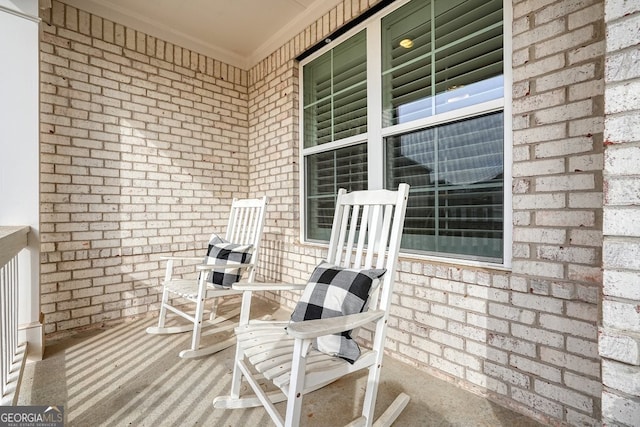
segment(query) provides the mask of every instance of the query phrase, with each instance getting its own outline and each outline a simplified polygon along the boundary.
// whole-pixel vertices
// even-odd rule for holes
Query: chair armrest
[[[244,291],[266,291],[264,290],[272,291],[303,290],[306,286],[306,284],[277,283],[264,283],[260,282],[246,283],[239,282],[233,284],[232,287],[234,289]]]
[[[384,317],[385,312],[382,310],[373,310],[360,313],[330,318],[313,320],[309,320],[289,323],[287,327],[287,332],[290,337],[301,339],[308,339],[315,338],[326,335],[338,333],[351,330]]]
[[[197,261],[201,262],[204,258],[202,256],[198,257],[190,256],[161,256],[160,259],[163,260],[172,260],[193,261]]]
[[[196,271],[206,271],[226,269],[235,269],[252,267],[255,265],[251,263],[246,263],[242,264],[200,264],[196,266]]]

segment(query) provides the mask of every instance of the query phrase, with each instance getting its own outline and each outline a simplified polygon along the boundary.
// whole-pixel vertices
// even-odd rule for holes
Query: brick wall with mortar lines
[[[640,159],[640,31],[640,3],[621,0],[606,0],[605,5],[605,18],[607,29],[607,53],[605,67],[605,167],[604,219],[602,328],[600,332],[599,351],[602,358],[602,419],[607,425],[636,426],[640,419],[640,211],[640,170],[638,166]]]
[[[586,425],[598,425],[600,386],[596,334],[601,222],[602,65],[603,55],[602,4],[590,1],[514,1],[514,273],[436,263],[407,258],[401,259],[387,348],[393,356],[508,405],[540,419]],[[265,279],[303,281],[325,251],[322,247],[300,245],[297,169],[298,90],[296,55],[325,38],[332,31],[377,2],[344,1],[248,72],[247,76],[238,70],[239,84],[234,87],[242,101],[246,85],[248,120],[248,193],[266,192],[271,198],[263,260],[278,267],[261,268]],[[64,262],[93,261],[89,251],[75,249],[60,252],[56,241],[44,243],[43,276],[51,275],[43,286],[57,289],[58,283],[82,283],[128,279],[119,264],[107,271],[113,275],[84,279],[55,275],[65,256]],[[51,136],[43,129],[43,148],[59,149],[47,155],[60,160],[44,162],[43,169],[75,158],[64,152],[77,135]],[[86,15],[77,13],[77,29],[64,28],[68,16],[54,4],[53,18],[66,37],[97,37],[91,32],[86,35]],[[139,39],[163,43],[125,29],[119,45],[115,39],[117,24],[113,24],[114,41],[107,43],[136,52]],[[52,238],[62,232],[73,212],[52,212],[63,216],[45,221]],[[42,51],[54,56],[42,66],[50,70],[66,58],[45,51],[56,46],[48,41]],[[206,58],[204,73],[209,75],[209,62],[219,85],[224,66]],[[43,171],[43,187],[57,186],[57,174]],[[106,253],[131,251],[130,258],[144,256],[121,244]],[[123,316],[158,306],[144,303],[131,311],[120,311]],[[195,56],[180,54],[179,74],[190,67],[183,64]],[[74,119],[68,114],[42,112],[56,120]],[[274,298],[291,305],[295,297],[287,294]],[[132,295],[134,282],[126,290],[118,290],[115,282],[114,291]],[[47,83],[43,81],[43,96],[61,96],[47,91]],[[45,37],[61,37],[49,28]],[[68,92],[62,81],[54,89]],[[61,136],[62,140],[55,143],[44,139]],[[43,197],[59,197],[51,189]],[[71,180],[86,174],[70,172]],[[60,200],[58,209],[73,203]],[[92,269],[79,267],[79,276]],[[55,302],[43,302],[44,306],[54,308]],[[148,294],[143,278],[140,289]],[[115,256],[103,258],[122,263]],[[295,153],[283,157],[280,150]],[[181,248],[190,243],[171,243]],[[127,48],[127,34],[133,34]],[[71,268],[60,273],[75,273]]]
[[[248,187],[247,106],[247,72],[58,2],[43,17],[41,45],[41,291],[46,333],[57,332],[157,310],[159,298],[159,280],[163,273],[159,255],[177,251],[201,254],[211,231],[224,231],[231,198],[246,196]]]
[[[526,0],[513,2],[513,162],[514,250],[512,272],[401,258],[387,344],[390,355],[477,393],[489,394],[494,400],[552,424],[599,425],[601,383],[597,341],[598,297],[601,288],[603,80],[604,41],[603,2],[591,1]],[[345,1],[249,71],[250,139],[272,148],[272,141],[258,137],[277,113],[286,124],[285,134],[280,133],[277,126],[267,128],[296,153],[296,126],[290,127],[290,120],[298,121],[297,100],[288,112],[270,112],[282,97],[299,90],[297,78],[290,75],[292,58],[332,33],[338,20],[346,21],[367,8],[361,1]],[[299,243],[298,186],[291,180],[285,194],[295,194],[279,209],[293,213],[290,230],[283,229],[285,252],[275,279],[303,281],[324,253],[324,249]],[[251,176],[266,176],[273,185],[283,178],[277,167],[264,156],[256,156],[259,172],[251,166]],[[297,296],[286,293],[269,297],[292,307]],[[271,87],[280,88],[266,96]]]

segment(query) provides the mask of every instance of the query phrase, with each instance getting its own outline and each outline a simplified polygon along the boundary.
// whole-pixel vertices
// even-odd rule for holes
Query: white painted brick
[[[508,388],[506,384],[491,377],[477,372],[471,371],[466,371],[466,379],[472,383],[492,391],[499,394],[506,395],[508,391]]]
[[[514,100],[512,114],[521,114],[525,112],[530,112],[559,105],[565,102],[565,90],[554,90],[543,94],[526,96],[522,98]],[[539,91],[554,89],[550,87],[546,89],[539,89]]]
[[[527,310],[523,308],[517,308],[512,306],[492,303],[489,303],[489,314],[497,317],[522,323],[532,325],[536,318],[536,314],[532,311]]]
[[[594,359],[599,357],[598,348],[598,342],[589,341],[582,339],[570,336],[566,338],[566,347],[569,352],[581,355],[585,357],[592,358]]]
[[[558,348],[564,347],[564,337],[560,334],[545,330],[517,324],[512,324],[512,333],[514,337],[520,338],[529,341]]]
[[[604,220],[603,232],[605,235],[616,236],[640,237],[640,215],[640,209],[628,207],[618,208],[609,207],[604,209]]]
[[[593,406],[594,404],[593,399],[580,393],[543,381],[535,379],[534,382],[534,390],[543,396],[589,413],[593,412]]]
[[[536,253],[538,258],[544,260],[566,262],[593,265],[599,258],[599,253],[591,248],[544,246],[538,246]]]
[[[640,14],[636,14],[634,15],[630,15],[616,22],[609,22],[607,26],[607,51],[614,51],[619,50],[640,44],[640,32],[638,32],[638,28],[640,28]]]
[[[565,51],[570,48],[582,46],[593,39],[594,30],[592,26],[586,26],[564,34],[554,38],[546,42],[535,45],[535,57],[539,58]],[[561,82],[566,85],[585,79],[585,76],[575,76],[577,80],[571,80],[568,75],[575,74],[570,71],[562,76],[552,77],[543,77],[547,81],[540,86],[536,86],[538,91],[543,91],[553,87],[559,87]]]
[[[612,116],[610,115],[605,117],[605,129],[604,134],[605,140],[613,143],[630,142],[640,141],[640,115],[620,115]]]
[[[626,16],[634,13],[640,11],[640,6],[637,2],[625,0],[611,0],[606,2],[605,3],[605,21],[607,22],[615,20]]]
[[[528,388],[530,383],[530,377],[512,369],[494,364],[489,362],[484,362],[484,373],[491,377],[497,378],[508,383],[519,387]]]
[[[614,85],[608,85],[605,94],[605,114],[614,114],[634,110],[640,110],[640,81],[631,81]]]
[[[607,239],[606,236],[603,245],[603,267],[610,269],[619,269],[640,270],[640,243],[636,243],[635,241],[630,241]]]
[[[636,425],[638,420],[640,419],[640,403],[635,399],[631,399],[625,396],[621,396],[607,390],[604,390],[602,396],[602,417],[606,424],[626,425],[631,426]]]
[[[640,366],[640,339],[627,335],[623,335],[615,331],[605,328],[600,333],[600,338],[598,342],[600,354],[603,358],[610,359],[636,366]]]
[[[491,346],[496,347],[507,352],[511,352],[531,357],[532,358],[536,357],[536,346],[534,343],[525,341],[508,336],[491,333],[488,337],[487,343]]]
[[[577,282],[588,282],[594,284],[600,284],[602,279],[602,268],[600,267],[588,266],[576,264],[568,264],[567,269],[567,280],[574,280]],[[586,300],[590,302],[597,299],[596,293],[590,288],[588,299],[585,295]]]
[[[607,193],[605,194],[606,200],[609,205],[615,205],[622,206],[635,205],[640,203],[640,181],[634,177],[624,178],[610,178],[607,179]]]
[[[448,361],[440,357],[432,356],[429,360],[429,364],[433,367],[443,371],[447,373],[456,377],[464,377],[464,367]]]
[[[461,338],[441,331],[433,330],[429,333],[429,338],[434,342],[443,344],[447,346],[459,349],[464,349],[464,340]]]
[[[566,126],[563,122],[562,124],[554,124],[518,130],[513,132],[513,138],[514,144],[522,144],[539,143],[545,141],[558,140],[566,137]]]
[[[594,174],[586,173],[577,173],[577,174],[557,176],[541,177],[535,179],[535,187],[537,191],[549,192],[585,190],[593,190],[595,187],[595,178]]]
[[[572,138],[564,139],[561,141],[551,141],[549,142],[536,144],[535,149],[535,158],[544,158],[568,155],[587,152],[593,150],[593,143],[592,138],[586,137],[582,137],[578,138]],[[564,172],[564,167],[558,171],[560,172]],[[571,161],[574,158],[570,158]]]
[[[542,362],[544,362],[579,373],[585,374],[592,377],[599,377],[600,365],[599,360],[592,360],[576,355],[566,353],[558,349],[541,346],[539,357]]]
[[[595,324],[585,322],[581,321],[568,319],[564,317],[550,315],[543,313],[539,317],[540,326],[550,330],[568,334],[568,335],[581,337],[596,340],[597,338],[597,329]]]
[[[464,310],[465,311],[473,311],[482,313],[486,313],[487,302],[482,299],[473,298],[468,296],[463,296],[452,294],[450,294],[448,300],[449,304],[453,306]]]
[[[583,100],[561,106],[554,107],[543,110],[540,110],[535,113],[535,120],[536,124],[549,124],[553,123],[564,122],[575,119],[590,116],[593,114],[593,105],[591,100]]]
[[[598,2],[598,3],[580,10],[573,13],[569,14],[568,19],[568,28],[572,30],[594,22],[600,22],[604,17],[604,9],[602,3]]]
[[[560,173],[564,172],[565,168],[563,159],[550,159],[546,160],[542,160],[523,162],[514,164],[513,171],[513,175],[514,177],[547,175]]]
[[[516,211],[520,209],[527,210],[550,209],[557,209],[566,207],[565,195],[561,193],[557,193],[555,194],[538,194],[516,195],[513,196],[513,207]]]
[[[564,277],[564,268],[562,264],[534,261],[523,261],[517,260],[512,263],[513,272],[517,274],[560,279]]]
[[[566,231],[562,229],[518,227],[513,230],[513,239],[517,242],[529,242],[534,243],[561,244],[566,241]]]
[[[550,297],[527,294],[514,293],[512,296],[512,304],[516,306],[526,308],[524,309],[560,314],[562,313],[564,304],[563,301]]]
[[[587,303],[574,301],[570,301],[566,303],[566,313],[569,317],[583,320],[589,322],[594,322],[594,319],[597,319],[598,313],[598,307],[595,305]]]
[[[634,396],[640,396],[640,367],[636,366],[633,366],[604,359],[602,361],[602,383],[606,386],[626,394]]]
[[[602,304],[603,322],[603,326],[606,328],[611,328],[633,332],[640,332],[640,314],[638,311],[638,305],[632,301],[628,303],[624,302],[613,301],[605,299]]]
[[[637,163],[640,158],[640,147],[623,145],[618,147],[611,147],[606,150],[604,160],[607,173],[613,175],[636,175],[638,172]]]
[[[434,315],[457,321],[464,322],[466,314],[464,310],[455,309],[446,305],[432,304],[431,307],[431,313]]]
[[[590,154],[586,155],[573,157],[569,159],[569,170],[573,172],[596,171],[601,171],[603,168],[603,154]]]
[[[568,207],[577,209],[594,208],[602,208],[602,201],[603,197],[601,192],[576,192],[569,194],[569,202]]]
[[[558,403],[542,397],[534,393],[517,388],[513,388],[511,394],[513,399],[526,405],[529,407],[534,408],[541,412],[557,419],[562,419],[563,413],[563,406]]]
[[[534,360],[516,355],[510,355],[509,365],[521,371],[529,373],[557,383],[561,382],[562,374],[560,369],[547,365],[542,364]]]
[[[513,78],[514,82],[517,82],[528,79],[532,77],[542,75],[552,71],[562,69],[565,65],[565,60],[564,55],[560,54],[555,55],[534,61],[530,61],[523,65],[513,69]]]
[[[564,227],[592,227],[595,223],[595,213],[592,211],[579,211],[575,210],[569,211],[556,211],[549,210],[545,211],[540,211],[535,213],[535,224],[539,226]]]
[[[482,367],[480,361],[476,358],[471,356],[464,352],[449,348],[445,348],[443,354],[443,358],[457,365],[460,365],[471,369],[475,371],[480,371]]]
[[[608,269],[603,272],[604,295],[634,300],[640,300],[640,286],[636,286],[640,281],[640,272],[636,271],[617,271]]]

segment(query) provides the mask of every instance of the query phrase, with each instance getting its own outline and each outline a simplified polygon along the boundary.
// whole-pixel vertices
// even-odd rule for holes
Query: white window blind
[[[395,189],[400,182],[410,183],[411,188],[402,247],[407,252],[500,263],[504,260],[505,212],[504,64],[503,0],[413,0],[394,7],[365,23],[360,31],[305,60],[302,70],[302,131],[301,144],[304,214],[304,239],[328,240],[331,224],[335,195],[342,186],[350,191],[383,185]],[[382,181],[370,182],[376,176],[383,176]]]

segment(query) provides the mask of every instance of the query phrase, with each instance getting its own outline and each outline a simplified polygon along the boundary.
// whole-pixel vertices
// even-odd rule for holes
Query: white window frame
[[[384,189],[384,174],[379,173],[384,167],[384,138],[390,136],[477,116],[483,113],[502,111],[504,116],[503,181],[503,262],[499,263],[404,251],[400,249],[401,255],[422,260],[472,266],[478,266],[510,270],[512,259],[513,213],[512,204],[512,133],[512,85],[513,81],[512,66],[512,2],[503,0],[503,61],[504,93],[503,98],[454,110],[405,123],[382,128],[382,96],[381,19],[412,0],[399,0],[359,24],[300,62],[299,83],[299,174],[300,242],[309,245],[326,246],[328,243],[306,240],[306,193],[305,156],[349,146],[359,143],[367,143],[368,189]],[[304,85],[302,68],[307,64],[364,29],[366,29],[367,59],[367,104],[368,112],[366,133],[304,149],[304,100],[302,94]]]

